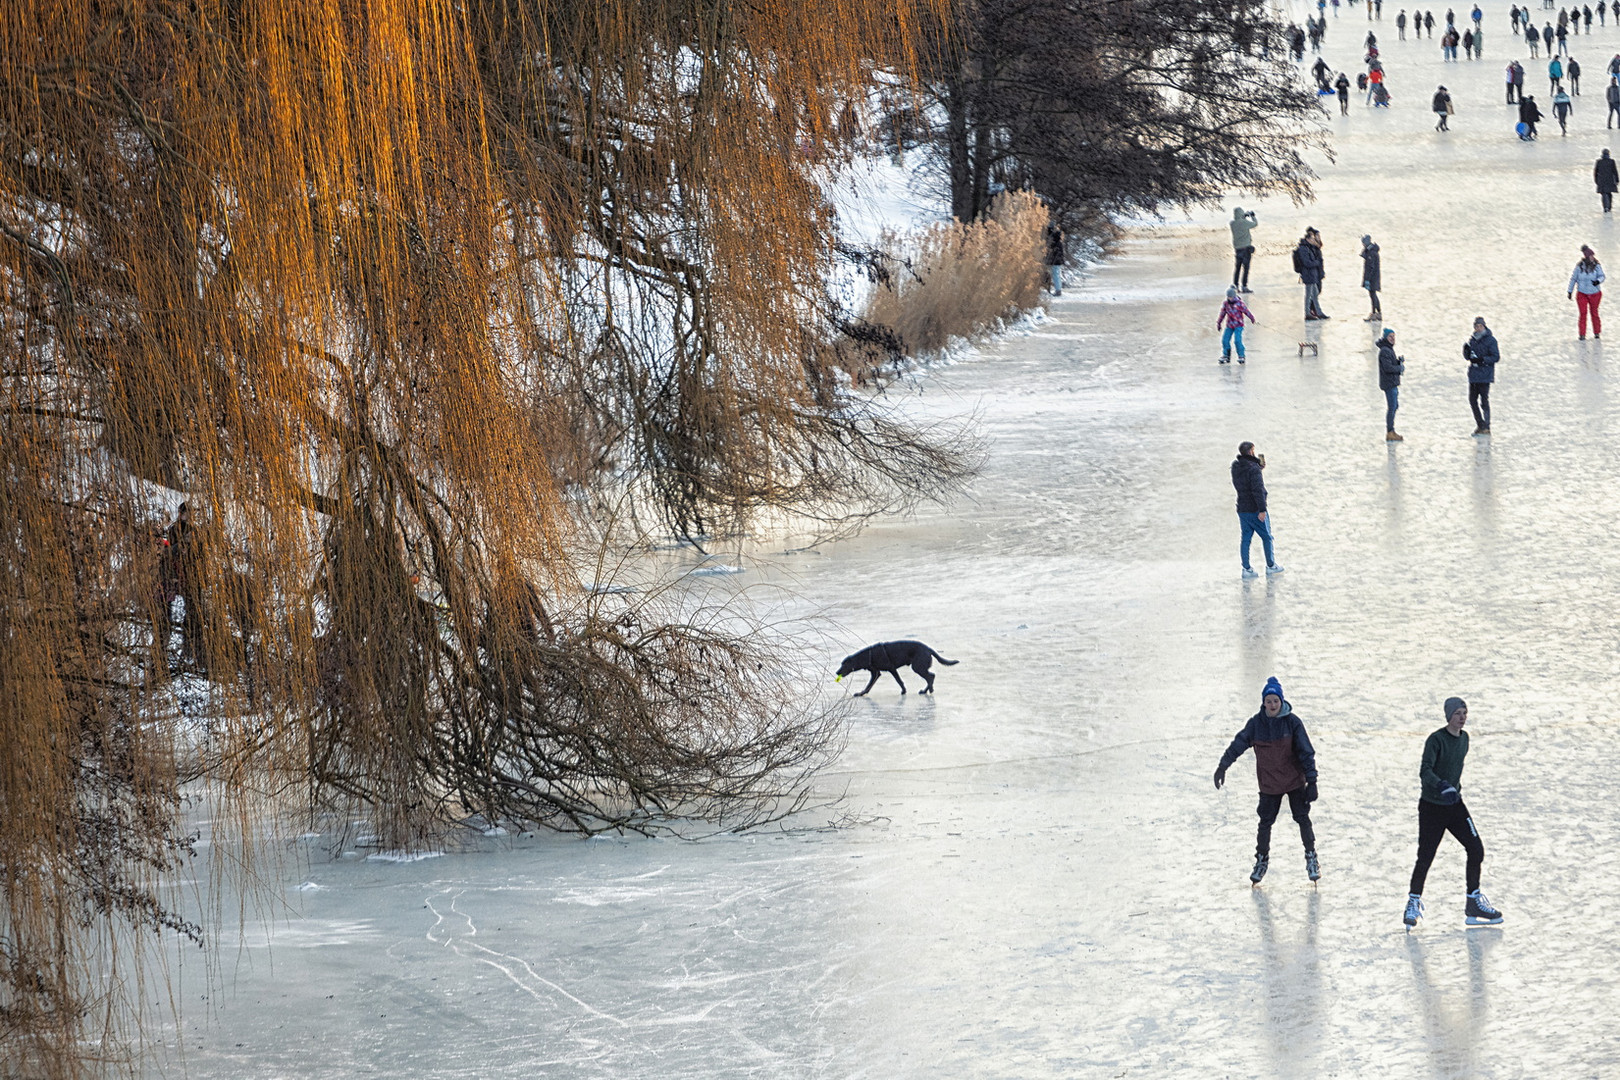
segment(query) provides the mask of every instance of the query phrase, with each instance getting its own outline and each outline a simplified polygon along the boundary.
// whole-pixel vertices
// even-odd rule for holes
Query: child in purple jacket
[[[1243,331],[1245,320],[1251,323],[1258,321],[1244,302],[1235,287],[1228,287],[1226,299],[1217,318],[1217,329],[1225,328],[1222,337],[1223,354],[1220,363],[1230,363],[1233,344],[1235,343],[1239,364],[1246,363],[1246,356],[1243,338]]]

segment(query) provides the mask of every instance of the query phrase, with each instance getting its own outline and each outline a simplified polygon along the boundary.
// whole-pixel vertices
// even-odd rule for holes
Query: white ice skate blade
[[[1468,916],[1465,921],[1467,926],[1471,927],[1494,926],[1501,925],[1504,920],[1502,916],[1490,919],[1472,916]]]

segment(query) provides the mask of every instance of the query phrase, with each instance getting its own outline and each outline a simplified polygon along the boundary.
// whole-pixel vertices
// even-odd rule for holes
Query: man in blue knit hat
[[[1317,774],[1314,751],[1303,724],[1283,695],[1278,679],[1273,675],[1262,690],[1262,707],[1239,731],[1224,754],[1213,776],[1216,789],[1222,788],[1228,768],[1251,746],[1255,754],[1260,794],[1257,811],[1259,816],[1255,864],[1250,881],[1258,885],[1268,869],[1270,834],[1285,795],[1289,801],[1291,813],[1300,830],[1308,878],[1314,882],[1321,877],[1309,812],[1311,803],[1317,799]]]
[[[1470,813],[1460,794],[1462,771],[1470,740],[1464,728],[1468,715],[1467,705],[1460,697],[1450,697],[1443,705],[1447,725],[1432,732],[1426,741],[1420,765],[1419,845],[1403,921],[1409,932],[1424,914],[1422,895],[1428,871],[1445,834],[1449,832],[1463,845],[1467,855],[1465,917],[1467,925],[1494,925],[1502,923],[1504,915],[1491,904],[1479,888],[1485,848]]]

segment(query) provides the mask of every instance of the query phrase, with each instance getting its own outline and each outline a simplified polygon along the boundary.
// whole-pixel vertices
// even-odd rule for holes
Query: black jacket
[[[1519,121],[1531,126],[1541,119],[1542,115],[1535,105],[1533,98],[1523,98],[1519,104]]]
[[[1363,287],[1376,291],[1381,291],[1381,262],[1379,245],[1374,243],[1362,248],[1361,257],[1364,261],[1363,282]]]
[[[1320,249],[1303,238],[1295,249],[1293,260],[1294,268],[1305,285],[1321,284],[1324,276],[1324,266]]]
[[[1499,359],[1499,346],[1493,334],[1488,329],[1483,336],[1477,340],[1471,337],[1463,344],[1463,356],[1469,360],[1468,379],[1470,383],[1494,383],[1494,368]]]
[[[1594,179],[1597,191],[1601,193],[1613,193],[1620,190],[1620,168],[1613,157],[1604,157],[1597,160],[1594,167]]]
[[[1386,341],[1381,340],[1378,347],[1379,385],[1381,390],[1391,389],[1399,386],[1404,369],[1404,360],[1396,356],[1393,346]]]
[[[1263,513],[1267,511],[1267,492],[1263,481],[1261,464],[1256,457],[1240,455],[1232,462],[1231,471],[1233,485],[1237,493],[1237,513]]]

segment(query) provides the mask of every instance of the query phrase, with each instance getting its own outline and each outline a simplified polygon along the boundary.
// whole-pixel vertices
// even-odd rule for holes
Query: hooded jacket
[[[1392,344],[1385,338],[1378,342],[1379,386],[1382,391],[1398,387],[1401,382],[1401,377],[1404,372],[1404,361],[1397,357]]]
[[[1233,246],[1235,250],[1241,250],[1253,246],[1251,230],[1258,221],[1251,220],[1248,213],[1234,211],[1234,215],[1229,224],[1232,235]]]
[[[1285,700],[1277,717],[1267,716],[1263,708],[1253,716],[1235,736],[1220,761],[1220,769],[1228,769],[1247,749],[1254,749],[1259,787],[1261,794],[1279,795],[1294,791],[1317,779],[1314,751],[1303,724]]]
[[[1487,329],[1482,336],[1476,339],[1471,336],[1463,345],[1463,356],[1469,360],[1468,379],[1469,383],[1494,383],[1494,368],[1499,359],[1499,348],[1493,333]]]
[[[1239,455],[1231,465],[1232,482],[1237,494],[1237,513],[1263,513],[1267,511],[1267,492],[1263,482],[1262,467],[1258,459],[1252,456]]]
[[[1600,157],[1596,162],[1594,168],[1594,180],[1598,193],[1613,193],[1620,190],[1620,168],[1613,157]],[[1610,86],[1609,93],[1615,95],[1616,103],[1620,105],[1620,87]]]
[[[1305,285],[1320,285],[1324,276],[1324,264],[1320,249],[1303,237],[1294,251],[1294,268]]]

